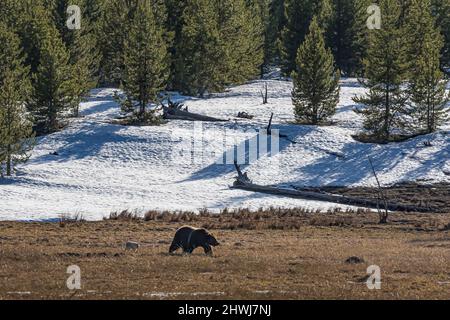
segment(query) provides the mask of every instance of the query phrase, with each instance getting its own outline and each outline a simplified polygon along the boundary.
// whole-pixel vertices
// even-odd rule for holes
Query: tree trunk
[[[145,109],[146,109],[145,103],[144,101],[140,101],[139,105],[140,109],[139,114],[140,112],[140,116],[143,117],[145,113]]]
[[[6,168],[6,174],[7,176],[11,176],[12,172],[12,166],[11,151],[11,147],[9,144],[7,147],[7,151]]]
[[[429,94],[427,96],[427,133],[429,133],[429,134],[433,132],[432,124],[431,113],[431,108]]]
[[[390,137],[389,127],[390,111],[390,90],[388,86],[386,93],[385,106],[386,110],[385,111],[385,116],[383,128],[383,133],[385,137],[386,142],[388,142]]]

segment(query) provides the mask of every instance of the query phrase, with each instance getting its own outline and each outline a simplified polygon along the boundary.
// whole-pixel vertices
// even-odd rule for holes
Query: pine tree
[[[307,34],[310,23],[313,16],[317,15],[319,24],[324,31],[328,32],[330,24],[330,20],[332,15],[332,8],[330,0],[285,0],[286,19],[286,24],[281,34],[281,46],[280,50],[281,58],[281,65],[283,73],[288,75],[295,69],[297,50]]]
[[[285,8],[285,0],[271,0],[269,7],[269,23],[267,33],[266,31],[267,55],[270,57],[266,59],[271,63],[275,63],[279,62],[281,42],[280,44],[281,33],[284,28],[286,23]]]
[[[431,5],[430,0],[413,0],[408,11],[406,26],[405,27],[409,36],[410,74],[409,88],[413,107],[412,113],[415,119],[414,124],[421,131],[428,133],[432,133],[448,118],[446,105],[449,100],[446,90],[447,81],[445,81],[444,76],[440,69],[440,53],[444,45],[444,40],[436,26],[435,20],[431,14]]]
[[[19,21],[23,20],[22,3],[15,0],[2,0],[0,7],[0,21],[9,27],[13,32],[18,32]]]
[[[60,120],[63,113],[73,108],[78,98],[76,93],[77,87],[71,74],[72,70],[69,60],[69,54],[64,45],[56,28],[51,28],[40,42],[39,50],[40,56],[38,69],[33,75],[33,94],[29,103],[29,108],[35,119],[36,129],[38,133],[48,133],[57,131],[60,127]]]
[[[170,75],[168,88],[173,89],[177,89],[182,88],[182,80],[178,72],[180,69],[177,65],[179,54],[177,46],[181,43],[182,30],[184,25],[183,15],[186,5],[186,1],[172,0],[165,0],[165,3],[168,15],[165,26],[166,30],[170,37],[170,41],[168,46],[168,50],[170,57]]]
[[[167,48],[164,39],[164,30],[157,23],[154,9],[150,3],[146,2],[139,2],[129,29],[129,33],[125,42],[123,88],[128,101],[136,102],[139,109],[139,117],[142,121],[146,117],[147,106],[152,102],[156,102],[160,91],[166,88],[168,77],[168,61]]]
[[[446,68],[450,69],[450,0],[432,0],[432,12],[436,19],[437,24],[441,30],[441,32],[444,36],[444,45],[442,51],[441,63],[442,69]],[[447,71],[450,73],[450,70]]]
[[[118,85],[121,83],[124,70],[124,45],[128,31],[129,22],[132,21],[132,14],[130,6],[130,1],[116,0],[108,0],[104,6],[104,11],[99,23],[99,34],[98,45],[100,48],[101,53],[100,72],[100,83],[103,85]]]
[[[372,0],[333,0],[333,13],[332,20],[330,24],[330,29],[327,35],[329,45],[331,47],[338,67],[345,76],[353,76],[360,73],[362,69],[362,61],[365,55],[365,51],[367,46],[366,40],[366,36],[368,29],[366,23],[368,17],[367,10]]]
[[[55,24],[70,55],[69,61],[72,68],[72,74],[74,81],[74,104],[73,106],[74,116],[78,116],[79,110],[79,105],[81,102],[97,84],[97,78],[100,59],[100,55],[98,47],[97,25],[99,17],[100,3],[96,0],[47,0],[48,9],[53,13]],[[68,16],[67,9],[70,5],[78,5],[82,11],[81,30],[71,30],[66,25]]]
[[[222,0],[217,2],[219,15],[220,46],[223,50],[224,59],[220,61],[222,68],[221,74],[224,76],[224,84],[240,84],[261,74],[261,69],[264,63],[264,25],[261,16],[261,8],[257,0]]]
[[[369,44],[366,59],[364,60],[365,72],[365,79],[361,81],[362,85],[370,91],[366,96],[353,98],[355,102],[365,105],[365,109],[358,111],[365,117],[365,127],[377,141],[384,142],[390,141],[393,129],[401,129],[404,124],[404,116],[408,97],[402,86],[408,78],[408,65],[407,44],[405,40],[405,32],[399,25],[399,20],[401,12],[401,8],[397,0],[380,0],[380,7],[382,15],[382,28],[379,30],[371,30],[368,35],[368,40]]]
[[[176,82],[180,91],[190,94],[203,96],[206,92],[217,91],[222,91],[226,85],[242,83],[259,75],[264,64],[264,52],[265,30],[261,0],[187,0],[185,4],[182,20],[183,24],[179,38],[176,37],[176,58],[174,64]]]
[[[294,85],[294,89],[292,95],[296,120],[301,123],[306,123],[316,125],[325,121],[334,114],[339,100],[339,72],[335,70],[334,61],[331,51],[326,48],[323,32],[318,23],[318,19],[314,17],[310,26],[309,33],[304,42],[299,48],[297,58],[297,70],[293,73]]]
[[[75,86],[74,107],[74,116],[79,116],[79,106],[82,100],[88,96],[91,90],[97,86],[99,74],[99,66],[101,57],[99,48],[99,41],[98,26],[100,15],[101,3],[97,0],[84,0],[79,2],[82,9],[82,21],[81,30],[68,30],[71,32],[72,40],[67,46],[70,56],[69,60],[72,70],[72,74]]]
[[[14,23],[13,29],[16,30],[21,40],[21,46],[23,49],[25,56],[25,65],[30,67],[30,73],[32,74],[36,73],[40,63],[41,53],[41,47],[42,41],[46,38],[48,33],[51,33],[55,26],[53,23],[50,13],[46,8],[43,0],[22,0],[14,3],[17,7],[19,19],[15,20]]]
[[[92,89],[96,87],[98,82],[98,72],[100,57],[100,55],[97,49],[97,43],[93,34],[91,33],[86,33],[82,30],[74,30],[74,37],[73,44],[69,49],[69,61],[72,70],[71,74],[73,79],[74,89],[74,102],[73,106],[74,116],[78,118],[79,112],[79,105],[83,99],[87,97]]]
[[[68,0],[44,0],[44,5],[46,10],[49,14],[53,25],[57,28],[60,35],[66,47],[69,47],[73,41],[73,31],[66,27],[66,22],[68,17],[67,12],[67,8],[73,4],[82,7],[81,3],[84,0],[74,0],[73,2]]]
[[[260,77],[263,78],[265,72],[268,66],[271,65],[274,60],[275,51],[274,51],[276,40],[274,44],[272,37],[273,33],[271,29],[270,9],[271,1],[269,0],[254,0],[254,6],[256,10],[256,14],[255,14],[259,21],[263,30],[264,31],[259,31],[263,39],[263,59],[262,63],[260,67]],[[250,6],[252,3],[250,1]]]
[[[29,92],[30,86],[28,75],[29,69],[23,66],[24,59],[20,46],[20,41],[17,35],[9,31],[7,26],[2,22],[0,22],[0,42],[2,45],[0,48],[0,175],[3,175],[3,165],[6,165],[6,176],[12,175],[14,164],[28,160],[28,152],[32,149],[33,145],[32,123],[27,115],[24,102]]]
[[[92,29],[96,32],[97,32],[98,24],[100,22],[102,15],[102,11],[103,11],[106,0],[84,0],[83,7],[84,16],[88,21],[89,25],[94,26]]]
[[[246,24],[248,25],[251,32],[246,34],[247,39],[250,44],[249,49],[247,52],[249,60],[247,61],[249,66],[249,72],[246,76],[246,81],[252,79],[256,76],[256,68],[258,68],[260,78],[263,78],[266,68],[270,65],[272,57],[271,46],[269,35],[269,8],[270,8],[268,0],[248,0],[246,12],[250,13]]]
[[[224,84],[227,74],[223,67],[222,62],[225,57],[225,52],[219,22],[219,13],[214,1],[206,0],[187,0],[183,16],[184,25],[182,30],[180,42],[177,46],[177,71],[179,75],[181,85],[180,90],[188,94],[203,96],[207,91],[219,91],[223,89]]]

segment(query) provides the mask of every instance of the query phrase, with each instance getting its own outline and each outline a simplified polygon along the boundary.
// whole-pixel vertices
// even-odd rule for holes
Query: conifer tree
[[[281,34],[281,46],[280,50],[281,58],[281,66],[284,74],[289,75],[295,68],[297,52],[298,48],[305,38],[312,18],[313,16],[317,15],[320,27],[327,32],[330,25],[330,21],[332,14],[332,8],[330,0],[285,0],[286,20],[286,24]]]
[[[97,0],[79,0],[82,11],[82,19],[81,30],[69,30],[72,40],[67,46],[70,56],[69,60],[72,70],[72,74],[74,81],[75,88],[74,107],[74,116],[78,116],[79,112],[79,105],[84,98],[88,96],[90,90],[96,87],[98,83],[99,71],[99,65],[101,57],[99,48],[99,38],[98,25],[100,17],[101,3]]]
[[[166,31],[170,36],[171,40],[168,46],[168,51],[170,58],[170,72],[169,83],[168,87],[171,89],[178,89],[182,88],[182,80],[179,74],[179,70],[181,70],[183,66],[178,66],[177,63],[182,63],[181,59],[178,59],[180,55],[177,46],[180,44],[182,32],[184,24],[183,15],[186,5],[186,1],[172,0],[165,0],[165,3],[167,11],[166,27]]]
[[[364,60],[365,72],[365,79],[361,81],[362,85],[369,90],[366,96],[353,98],[355,102],[365,105],[365,109],[357,111],[365,117],[365,127],[376,140],[382,142],[386,142],[390,141],[393,129],[401,129],[404,125],[404,115],[406,111],[406,104],[408,96],[402,86],[408,78],[408,65],[407,44],[405,40],[405,32],[399,25],[399,20],[401,12],[401,8],[397,0],[380,0],[380,7],[382,15],[382,28],[378,30],[370,30],[368,37],[368,49],[366,59]]]
[[[187,0],[182,18],[183,24],[179,40],[177,37],[175,71],[180,90],[186,93],[203,96],[206,92],[223,90],[226,85],[242,83],[259,75],[264,64],[264,52],[265,30],[261,0]]]
[[[323,31],[319,26],[317,17],[314,17],[310,26],[309,33],[304,42],[299,48],[297,58],[297,70],[293,73],[294,85],[294,89],[292,95],[295,117],[298,122],[316,125],[324,122],[335,113],[336,108],[339,101],[339,72],[335,70],[334,61],[331,50],[326,48]]]
[[[0,21],[10,28],[11,31],[18,32],[19,21],[24,20],[22,9],[23,4],[20,1],[19,3],[15,0],[2,0],[0,7]]]
[[[432,12],[436,19],[437,26],[440,28],[441,32],[444,36],[444,45],[442,50],[441,63],[442,69],[447,68],[447,73],[450,73],[450,12],[450,0],[432,0]]]
[[[228,72],[223,67],[222,62],[225,57],[224,46],[219,21],[219,12],[216,6],[211,4],[211,0],[187,0],[183,16],[184,25],[182,30],[180,42],[177,47],[178,52],[177,59],[177,67],[180,78],[181,87],[179,88],[184,92],[189,94],[202,96],[209,91],[218,91],[222,90]]]
[[[98,24],[100,21],[102,16],[102,12],[104,8],[104,6],[107,0],[84,0],[83,7],[84,14],[83,17],[85,17],[88,21],[89,25],[93,26],[92,30],[93,29],[96,33],[98,30]]]
[[[20,41],[17,35],[8,30],[8,27],[2,22],[0,22],[0,50],[0,175],[4,175],[3,166],[6,167],[6,175],[10,176],[13,171],[14,165],[28,159],[28,152],[32,149],[33,145],[32,123],[29,118],[25,108],[25,101],[30,89],[28,74],[29,69],[23,66],[24,59],[20,46]]]
[[[33,75],[33,86],[34,90],[29,103],[29,108],[33,115],[35,120],[36,129],[38,133],[49,133],[57,131],[60,127],[60,120],[63,113],[73,108],[78,101],[78,97],[76,91],[78,87],[72,75],[72,69],[69,60],[69,55],[60,37],[59,33],[54,26],[46,33],[44,38],[40,41],[39,48],[39,65],[37,70]]]
[[[83,0],[74,0],[73,2],[68,0],[44,0],[44,5],[47,12],[49,13],[51,22],[57,29],[66,47],[69,47],[73,41],[73,34],[66,25],[66,22],[68,18],[67,12],[67,8],[72,4],[77,5],[82,7]]]
[[[249,53],[249,65],[251,69],[258,67],[260,78],[263,78],[266,68],[271,64],[273,56],[272,49],[273,45],[270,41],[270,23],[269,16],[270,4],[270,0],[249,0],[247,3],[248,12],[250,13],[247,24],[252,32],[247,35],[247,40],[251,43]],[[252,79],[254,76],[253,70],[246,76],[246,80]]]
[[[145,2],[154,8],[155,19],[159,28],[167,27],[168,19],[165,2],[161,0],[148,0],[144,1],[138,0],[108,0],[102,5],[103,13],[98,24],[99,31],[98,42],[101,51],[100,74],[100,82],[104,85],[120,85],[123,79],[125,64],[124,65],[125,51],[125,43],[132,22],[135,14],[141,2]],[[164,38],[167,46],[172,40],[172,33],[164,31]]]
[[[57,29],[53,14],[48,8],[52,6],[52,0],[24,0],[16,3],[15,12],[20,18],[13,21],[12,28],[17,31],[25,57],[25,65],[30,68],[31,81],[33,89],[27,100],[27,107],[33,116],[34,126],[38,133],[44,133],[56,130],[58,117],[54,114],[61,114],[63,108],[73,107],[75,94],[73,90],[68,90],[69,86],[71,72],[65,59],[60,59],[61,55],[56,54],[56,52],[62,52],[66,55],[66,48]],[[63,87],[68,88],[56,98],[55,93]],[[52,118],[52,129],[49,119]]]
[[[440,69],[440,53],[444,45],[444,39],[436,25],[435,20],[431,14],[431,5],[430,0],[412,0],[408,11],[405,28],[409,37],[410,75],[409,88],[413,107],[412,114],[415,120],[413,123],[421,132],[431,133],[435,131],[440,124],[447,120],[447,110],[446,106],[449,98],[446,92],[446,82],[443,74]]]
[[[223,76],[224,84],[240,84],[261,74],[261,69],[264,63],[264,37],[265,27],[261,16],[262,14],[260,5],[257,0],[222,0],[217,2],[217,10],[219,13],[219,29],[221,42],[219,46],[223,48],[224,59],[220,61],[222,68],[221,75]]]
[[[14,23],[14,28],[21,39],[21,43],[25,56],[25,65],[30,67],[30,73],[32,74],[36,73],[40,63],[41,53],[41,47],[42,41],[46,38],[48,34],[54,31],[55,25],[52,19],[51,13],[45,8],[43,0],[25,0],[16,2],[19,18]]]
[[[99,36],[98,43],[101,53],[100,72],[100,82],[104,85],[119,85],[122,79],[124,68],[124,45],[126,37],[128,33],[128,25],[132,18],[132,13],[130,7],[130,1],[116,0],[108,0],[104,6],[104,11],[99,23]]]
[[[144,120],[149,103],[157,101],[158,95],[167,85],[168,73],[168,61],[167,48],[164,38],[164,31],[157,22],[153,6],[148,2],[139,2],[129,29],[129,33],[125,42],[123,88],[128,100],[136,103],[139,110],[139,119]]]
[[[47,5],[53,14],[55,24],[70,55],[69,61],[72,68],[72,75],[74,79],[74,115],[78,117],[78,109],[82,99],[88,95],[91,89],[96,87],[100,56],[98,45],[97,25],[99,17],[100,3],[96,0],[48,0]],[[72,30],[67,27],[66,23],[68,18],[67,9],[71,5],[78,5],[81,10],[81,30]]]
[[[329,31],[327,34],[328,42],[332,50],[338,67],[345,76],[353,76],[359,73],[362,69],[362,61],[365,55],[365,51],[367,46],[366,40],[366,36],[368,29],[366,23],[368,17],[367,10],[372,1],[370,0],[333,0],[333,13]]]
[[[269,5],[269,22],[268,29],[266,33],[267,50],[269,58],[267,60],[270,62],[279,62],[281,44],[280,43],[281,33],[284,28],[286,23],[285,8],[285,0],[272,0]]]
[[[275,43],[272,37],[273,33],[271,30],[270,9],[271,0],[253,0],[256,11],[255,15],[258,19],[261,25],[262,30],[259,30],[259,34],[263,37],[263,59],[262,63],[260,67],[260,74],[261,78],[263,77],[266,69],[274,60],[274,56],[275,52],[274,50],[276,43],[276,38]],[[252,5],[252,1],[248,4]]]
[[[75,117],[78,117],[79,113],[79,105],[83,99],[87,97],[91,89],[96,87],[98,80],[98,72],[100,57],[97,47],[97,43],[93,34],[91,33],[86,33],[82,30],[74,30],[74,39],[72,44],[69,49],[69,62],[72,70],[71,73],[73,79],[74,91],[74,99],[73,112]]]

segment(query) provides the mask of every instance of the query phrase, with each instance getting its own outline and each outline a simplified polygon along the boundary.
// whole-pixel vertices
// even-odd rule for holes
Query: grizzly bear
[[[199,229],[188,226],[184,226],[177,230],[172,243],[169,250],[169,254],[175,252],[177,249],[182,248],[184,253],[188,253],[191,254],[197,247],[202,247],[207,255],[212,255],[213,253],[212,246],[219,246],[220,244],[213,235],[204,229]]]

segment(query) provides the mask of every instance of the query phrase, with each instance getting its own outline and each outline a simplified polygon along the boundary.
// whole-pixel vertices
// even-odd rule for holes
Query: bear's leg
[[[210,255],[211,256],[213,255],[213,251],[211,246],[208,245],[204,245],[203,247],[206,255]]]
[[[188,254],[192,254],[194,250],[194,248],[190,247],[189,248],[185,248],[183,249],[184,253]]]
[[[180,247],[176,242],[172,242],[172,243],[170,247],[169,252],[170,254],[174,252]]]

